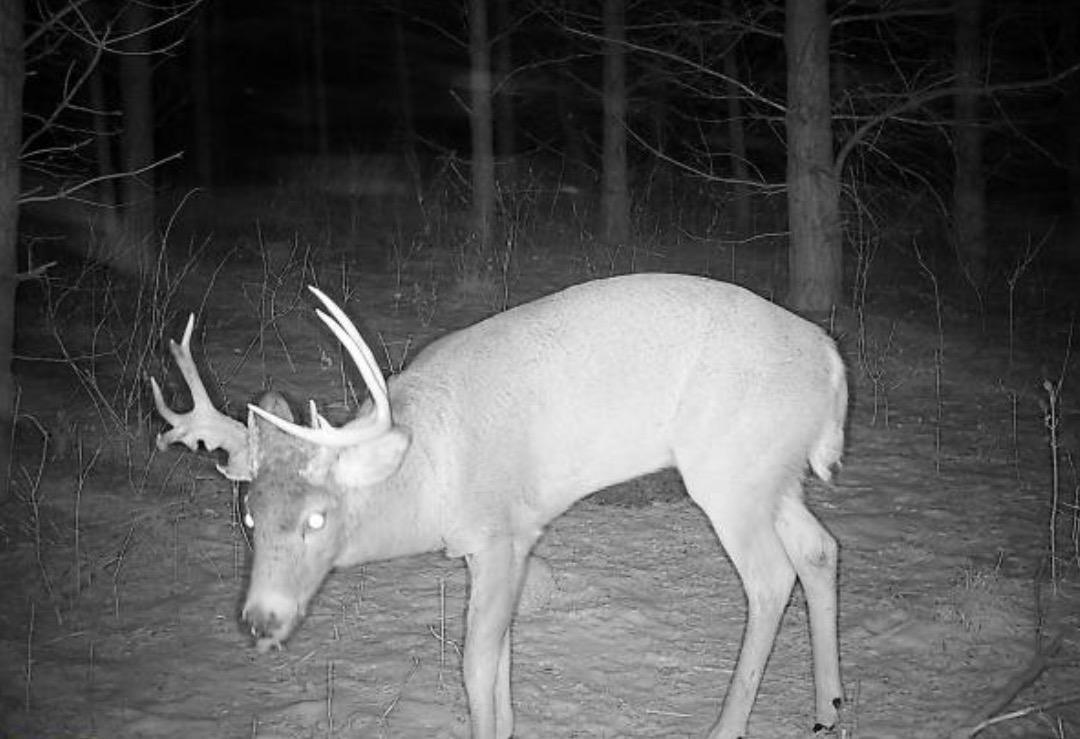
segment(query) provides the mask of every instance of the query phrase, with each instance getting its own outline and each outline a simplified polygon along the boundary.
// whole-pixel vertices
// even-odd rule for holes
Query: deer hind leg
[[[777,513],[776,530],[801,582],[808,608],[816,695],[816,709],[817,723],[814,732],[834,728],[838,721],[843,692],[840,674],[837,614],[837,542],[805,506],[796,490],[796,494],[783,496]]]
[[[487,548],[467,556],[470,579],[470,590],[464,658],[464,679],[469,705],[473,739],[506,739],[512,735],[514,723],[510,690],[510,624],[523,581],[531,542],[524,546],[508,539],[491,543]]]
[[[709,733],[710,739],[735,739],[744,735],[759,686],[784,611],[794,585],[796,573],[774,526],[775,508],[776,472],[754,475],[747,470],[717,469],[717,460],[713,459],[700,464],[679,464],[689,494],[708,515],[716,533],[739,575],[747,598],[747,620],[739,655],[718,720]]]

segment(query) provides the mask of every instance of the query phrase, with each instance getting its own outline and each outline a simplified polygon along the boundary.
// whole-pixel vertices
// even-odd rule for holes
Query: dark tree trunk
[[[90,107],[94,134],[94,148],[96,164],[96,175],[103,178],[96,188],[96,200],[101,208],[100,231],[99,235],[107,253],[120,243],[123,237],[118,209],[117,182],[114,178],[116,171],[114,155],[112,146],[114,135],[109,123],[109,104],[105,83],[105,73],[103,61],[99,59],[96,67],[93,71],[89,80]]]
[[[495,188],[490,55],[488,45],[488,29],[486,0],[470,0],[469,10],[470,52],[471,73],[470,78],[470,118],[472,153],[472,176],[473,218],[476,241],[476,252],[473,256],[475,263],[466,267],[474,272],[483,270],[491,253],[494,236]]]
[[[215,6],[207,2],[199,10],[199,16],[193,28],[191,56],[190,81],[193,107],[193,125],[194,163],[198,184],[204,187],[211,187],[214,179],[213,150],[212,98],[210,79],[210,60],[212,31],[212,10]]]
[[[292,30],[291,41],[294,45],[289,59],[294,60],[297,78],[301,81],[298,92],[299,102],[298,116],[299,120],[297,135],[302,143],[302,150],[306,155],[317,150],[317,128],[312,81],[313,75],[311,68],[312,55],[310,51],[313,45],[310,18],[310,10],[306,3],[292,3],[287,6],[291,14]]]
[[[152,48],[151,29],[153,18],[150,6],[137,2],[129,5],[123,13],[123,26],[130,39],[120,60],[120,80],[123,116],[123,131],[121,141],[122,168],[128,174],[123,179],[123,214],[124,232],[123,243],[111,245],[114,252],[109,262],[123,269],[140,273],[150,268],[156,249],[155,220],[155,179],[152,165],[155,159],[154,134],[154,103],[150,52]]]
[[[829,80],[829,21],[825,0],[786,0],[787,109],[786,126],[788,143],[787,176],[790,239],[789,268],[789,303],[795,310],[814,313],[830,312],[840,301],[842,280],[842,249],[839,210],[839,181],[833,165]]]
[[[603,152],[602,173],[603,177],[601,206],[604,238],[611,244],[625,243],[630,237],[630,209],[627,164],[626,137],[626,113],[627,109],[626,86],[625,11],[624,0],[604,0],[604,33],[606,39],[603,52]]]
[[[595,187],[595,178],[590,176],[589,162],[581,126],[574,109],[570,95],[571,87],[567,84],[561,84],[555,92],[554,104],[563,139],[563,155],[568,183],[576,187]]]
[[[415,161],[416,132],[411,75],[407,39],[404,26],[404,0],[396,0],[393,18],[395,41],[395,70],[398,92],[399,123],[398,138],[403,152],[410,161]]]
[[[23,0],[0,0],[0,503],[9,499],[12,467],[12,450],[16,393],[12,365],[15,330],[15,296],[17,284],[17,240],[18,204],[20,193],[20,164],[19,157],[22,141],[22,96],[24,77],[23,36]]]
[[[515,115],[510,79],[513,69],[512,39],[511,30],[512,18],[510,0],[494,0],[495,22],[498,40],[495,46],[494,64],[495,78],[498,82],[496,100],[496,133],[497,151],[505,176],[512,179],[513,159],[516,149]]]
[[[325,157],[329,151],[328,99],[325,69],[325,47],[323,11],[322,0],[313,0],[312,5],[312,17],[313,41],[311,50],[313,75],[312,84],[314,89],[316,122],[316,130],[318,153]]]
[[[973,285],[980,289],[986,281],[988,256],[986,222],[985,176],[983,171],[982,152],[984,135],[980,120],[980,96],[976,89],[981,85],[982,67],[981,32],[982,0],[957,0],[956,9],[955,66],[956,85],[961,89],[954,98],[955,129],[954,133],[955,165],[953,208],[954,237],[961,267]]]
[[[1067,81],[1063,98],[1064,108],[1061,122],[1062,130],[1061,134],[1065,143],[1065,163],[1067,168],[1068,182],[1069,208],[1066,238],[1073,250],[1071,258],[1080,258],[1080,75],[1074,73]],[[1066,65],[1073,65],[1080,62],[1080,3],[1073,2],[1064,19],[1063,38],[1063,47],[1068,51],[1065,61]]]
[[[732,175],[735,181],[733,188],[734,212],[734,231],[737,238],[742,239],[750,236],[752,227],[751,216],[748,165],[743,114],[742,93],[738,86],[739,72],[737,52],[738,44],[731,44],[723,58],[723,68],[728,106],[728,133],[731,151]],[[730,20],[734,20],[733,0],[724,0],[724,14]]]

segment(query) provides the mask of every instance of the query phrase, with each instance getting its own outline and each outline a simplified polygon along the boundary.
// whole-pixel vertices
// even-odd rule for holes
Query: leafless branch
[[[756,90],[740,80],[729,77],[703,63],[694,61],[678,54],[624,40],[622,44],[627,50],[637,52],[674,62],[680,65],[703,75],[708,78],[731,85],[745,94],[748,99],[754,100],[781,113],[786,113],[786,108],[783,103],[766,97]],[[603,35],[579,29],[564,26],[564,30],[569,34],[598,43],[611,43]]]
[[[69,198],[83,190],[105,181],[131,177],[135,177],[183,157],[183,152],[177,152],[143,167],[133,170],[108,174],[86,179],[69,186],[64,186],[56,191],[44,195],[28,194],[23,195],[17,200],[20,206],[25,204],[52,201]]]
[[[95,47],[93,55],[82,72],[72,84],[69,80],[74,72],[75,61],[70,63],[64,85],[64,91],[63,95],[53,108],[49,115],[38,129],[28,134],[24,139],[20,152],[20,158],[24,158],[26,152],[37,139],[52,129],[59,118],[70,106],[75,97],[94,71],[102,56],[103,47]]]
[[[1080,62],[1055,74],[1039,79],[990,84],[977,87],[946,85],[929,88],[913,93],[901,102],[867,119],[851,134],[837,153],[834,166],[835,173],[841,172],[850,153],[870,131],[887,121],[909,111],[916,109],[936,100],[952,97],[958,94],[974,92],[986,96],[1007,92],[1027,91],[1059,84],[1080,70]]]

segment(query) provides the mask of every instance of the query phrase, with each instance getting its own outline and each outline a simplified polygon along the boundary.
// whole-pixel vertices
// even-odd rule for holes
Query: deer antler
[[[291,435],[321,446],[340,447],[349,446],[380,435],[392,426],[392,417],[386,382],[371,351],[350,319],[328,296],[314,286],[309,286],[310,291],[323,303],[330,315],[316,309],[317,314],[340,341],[358,368],[372,398],[374,406],[371,412],[364,416],[354,419],[341,428],[332,427],[317,411],[313,402],[311,406],[311,427],[305,427],[274,415],[255,405],[249,405],[250,411]]]
[[[194,325],[194,314],[189,319],[180,345],[170,339],[169,348],[189,389],[193,402],[193,409],[185,414],[175,412],[166,405],[161,389],[155,379],[150,379],[155,404],[159,413],[172,428],[157,435],[157,446],[160,451],[175,442],[182,443],[192,450],[197,450],[200,443],[208,450],[224,449],[228,454],[228,465],[217,465],[219,472],[231,480],[246,481],[251,479],[251,462],[249,456],[248,437],[245,425],[219,412],[213,405],[198,372],[190,350],[190,341]]]

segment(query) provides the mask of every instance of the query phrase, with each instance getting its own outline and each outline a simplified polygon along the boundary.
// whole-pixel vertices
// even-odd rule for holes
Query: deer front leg
[[[515,545],[511,540],[494,542],[485,549],[467,556],[470,579],[470,590],[464,658],[464,679],[469,705],[473,739],[508,739],[513,733],[513,714],[510,691],[510,623],[524,576],[529,547]]]

